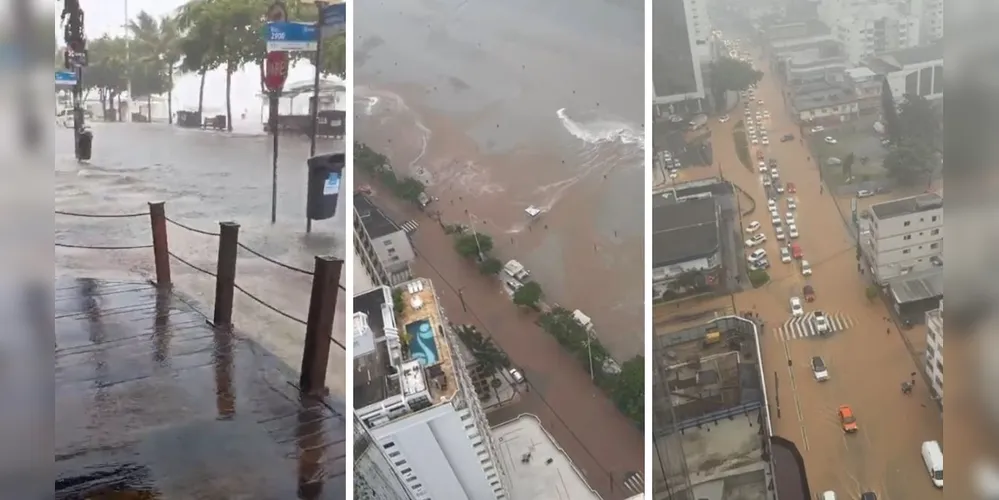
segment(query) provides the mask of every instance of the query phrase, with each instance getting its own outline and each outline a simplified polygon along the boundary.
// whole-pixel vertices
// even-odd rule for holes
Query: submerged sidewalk
[[[299,398],[296,372],[258,345],[236,333],[216,332],[183,296],[144,282],[110,282],[91,279],[57,278],[55,285],[55,436],[56,498],[85,498],[107,491],[143,492],[138,498],[221,498],[346,499],[346,421],[342,402]]]

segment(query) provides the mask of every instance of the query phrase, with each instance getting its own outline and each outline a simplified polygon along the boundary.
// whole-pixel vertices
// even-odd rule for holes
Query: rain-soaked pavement
[[[294,385],[296,371],[242,335],[212,330],[205,317],[188,305],[189,299],[146,283],[63,278],[55,281],[55,452],[56,498],[108,498],[99,493],[130,491],[136,494],[127,498],[170,499],[221,498],[346,499],[346,422],[343,405],[332,400],[301,399]]]
[[[773,141],[765,150],[766,156],[778,159],[781,180],[796,183],[798,241],[814,272],[810,278],[803,277],[795,264],[784,264],[772,256],[771,283],[735,296],[737,311],[755,310],[767,324],[761,342],[765,368],[776,373],[766,378],[771,398],[781,397],[782,416],[773,420],[774,433],[794,442],[805,459],[809,485],[813,492],[832,490],[846,497],[856,497],[868,489],[889,500],[942,498],[942,494],[926,477],[919,450],[921,441],[943,439],[940,411],[921,382],[911,396],[901,396],[898,385],[921,367],[908,351],[899,331],[887,320],[888,312],[882,304],[865,299],[866,278],[858,273],[854,241],[828,189],[821,193],[818,170],[806,146],[797,140],[784,143],[777,140],[786,133],[801,134],[782,101],[782,91],[767,68],[757,93],[772,116],[766,126]],[[711,120],[715,157],[726,179],[736,183],[758,201],[756,211],[742,220],[743,228],[753,219],[762,221],[769,240],[764,246],[775,257],[778,247],[771,227],[766,222],[765,196],[758,174],[740,165],[731,138],[735,119],[723,124]],[[789,297],[800,296],[803,284],[809,283],[816,289],[817,301],[805,307],[849,318],[853,326],[824,338],[810,337],[790,338],[776,328],[789,319]],[[838,405],[849,404],[859,419],[860,433],[848,436],[842,432],[836,413]],[[816,384],[807,365],[810,357],[822,356],[830,370],[830,381]]]
[[[165,201],[168,218],[197,229],[218,232],[220,220],[241,223],[239,241],[262,254],[287,264],[312,271],[314,255],[345,256],[345,212],[342,199],[335,218],[314,222],[312,234],[305,234],[305,211],[307,138],[282,136],[279,158],[277,224],[271,226],[271,141],[269,137],[188,130],[161,124],[94,123],[95,145],[93,160],[82,164],[73,159],[71,130],[56,128],[56,156],[54,177],[56,210],[94,214],[146,212],[148,202]],[[272,265],[244,251],[240,251],[236,281],[242,288],[298,319],[306,318],[312,277]],[[237,291],[233,320],[245,333],[291,366],[300,366],[304,325],[271,312]],[[153,274],[152,252],[147,249],[116,251],[58,248],[55,255],[58,274],[111,279],[133,279]],[[55,241],[75,245],[146,245],[151,242],[148,217],[104,219],[55,215]],[[215,271],[218,239],[168,224],[170,252],[203,269]],[[204,304],[212,304],[215,280],[173,259],[171,263],[175,286]],[[345,395],[345,353],[333,347],[326,381],[334,394]],[[345,329],[343,296],[339,298],[333,336],[343,342]],[[342,143],[321,141],[318,152],[342,150]]]

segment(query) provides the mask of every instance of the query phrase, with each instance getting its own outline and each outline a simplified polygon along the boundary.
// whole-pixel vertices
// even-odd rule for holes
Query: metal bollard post
[[[230,327],[232,323],[232,314],[236,268],[238,249],[238,240],[239,224],[234,222],[220,222],[220,231],[216,278],[215,300],[213,318],[213,324],[217,327]]]
[[[344,261],[328,256],[316,256],[312,290],[306,328],[306,336],[301,366],[300,391],[310,395],[325,395],[325,380],[339,288],[339,283]]]
[[[165,202],[148,203],[152,236],[156,281],[157,286],[171,287],[171,283],[170,262],[165,211]]]

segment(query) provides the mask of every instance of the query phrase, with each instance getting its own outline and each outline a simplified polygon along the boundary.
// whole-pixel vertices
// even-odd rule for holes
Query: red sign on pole
[[[263,82],[265,88],[270,92],[280,92],[283,88],[288,74],[289,56],[287,52],[283,51],[277,51],[273,52],[268,52],[264,61]],[[277,1],[270,6],[266,15],[267,21],[278,22],[287,20],[287,10],[282,2]]]

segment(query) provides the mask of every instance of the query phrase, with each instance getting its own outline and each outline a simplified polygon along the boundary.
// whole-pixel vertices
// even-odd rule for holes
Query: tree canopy
[[[543,294],[541,287],[538,283],[532,281],[524,284],[523,286],[516,290],[513,296],[513,302],[518,305],[530,307],[536,307],[541,299]]]
[[[491,339],[484,337],[480,331],[473,325],[452,325],[452,329],[464,345],[470,352],[485,372],[492,373],[510,367],[511,363],[506,353],[499,349]]]
[[[891,149],[883,161],[883,166],[891,178],[900,185],[909,186],[916,186],[922,183],[930,183],[934,169],[934,154],[928,145],[919,143],[904,143]]]
[[[761,71],[755,70],[751,64],[730,57],[723,57],[711,63],[711,89],[717,103],[724,103],[726,91],[743,91],[760,81],[763,75]]]
[[[464,257],[478,257],[481,253],[483,257],[493,249],[493,239],[488,235],[475,232],[465,232],[455,235],[455,248],[458,253]]]

